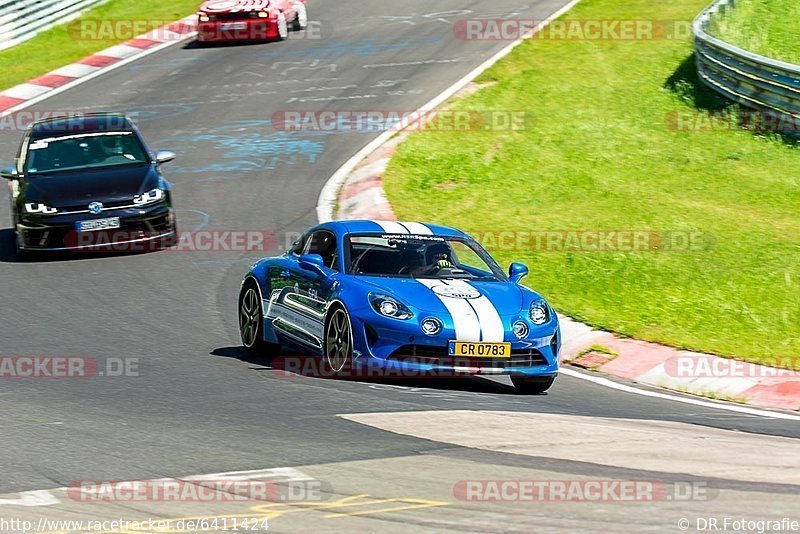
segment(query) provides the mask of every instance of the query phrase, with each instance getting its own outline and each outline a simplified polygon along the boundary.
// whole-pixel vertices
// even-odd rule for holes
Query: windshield
[[[502,270],[486,251],[473,241],[460,238],[401,234],[374,234],[350,236],[347,242],[349,250],[347,274],[391,277],[447,279],[457,279],[508,280]]]
[[[68,170],[147,163],[149,159],[145,150],[138,138],[133,132],[106,132],[98,133],[67,135],[33,140],[28,147],[26,166],[26,172],[30,174],[45,173]]]

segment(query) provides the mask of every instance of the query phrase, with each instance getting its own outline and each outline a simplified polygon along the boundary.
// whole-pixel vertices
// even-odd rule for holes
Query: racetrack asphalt
[[[34,110],[131,112],[152,148],[176,151],[179,157],[163,169],[173,183],[180,230],[262,230],[277,236],[277,248],[268,252],[178,251],[98,257],[68,256],[24,263],[16,262],[10,228],[0,229],[0,279],[4,298],[0,356],[86,356],[102,361],[112,358],[138,360],[138,376],[0,381],[0,443],[5,457],[0,466],[0,493],[56,488],[77,480],[128,480],[277,467],[379,461],[454,451],[455,445],[357,424],[337,415],[435,410],[488,410],[672,422],[794,438],[800,437],[798,423],[631,395],[570,377],[561,377],[547,396],[516,396],[508,383],[488,379],[351,381],[284,376],[259,362],[248,361],[240,347],[236,309],[240,279],[255,259],[283,249],[304,229],[316,223],[316,200],[325,182],[343,163],[377,134],[290,132],[276,131],[269,122],[275,112],[290,109],[414,110],[508,44],[494,41],[466,42],[453,36],[452,23],[466,17],[521,17],[543,19],[565,4],[566,0],[440,2],[375,0],[370,3],[310,0],[311,19],[320,21],[325,39],[294,39],[281,43],[196,48],[190,41],[175,45],[37,104]],[[11,162],[20,139],[20,132],[1,131],[0,160]],[[473,463],[497,463],[497,454],[464,449]],[[2,203],[0,219],[11,220],[7,203]],[[403,497],[417,491],[409,481]]]

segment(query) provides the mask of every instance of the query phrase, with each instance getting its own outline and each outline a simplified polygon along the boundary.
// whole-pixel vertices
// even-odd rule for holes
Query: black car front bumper
[[[16,229],[19,249],[29,251],[109,250],[120,251],[144,251],[170,245],[177,232],[173,207],[169,204],[163,203],[147,208],[125,209],[106,211],[99,215],[79,214],[56,215],[51,217],[28,217],[18,222]],[[82,221],[120,217],[120,228],[82,232],[77,231],[77,222]]]

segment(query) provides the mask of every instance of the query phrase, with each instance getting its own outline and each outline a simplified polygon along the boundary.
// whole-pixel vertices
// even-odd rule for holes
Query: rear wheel
[[[295,8],[296,16],[293,22],[292,27],[293,31],[301,31],[306,29],[308,25],[308,13],[306,4],[302,2],[296,2],[294,8]]]
[[[343,306],[336,306],[329,311],[325,327],[324,352],[323,358],[325,366],[334,374],[340,374],[352,363],[353,341],[352,330],[349,315]]]
[[[250,356],[271,358],[277,356],[280,351],[280,345],[265,342],[263,338],[263,318],[261,300],[256,282],[251,279],[244,284],[239,297],[239,325],[242,342]]]
[[[552,386],[555,381],[556,377],[539,377],[517,376],[512,375],[511,378],[512,382],[516,389],[516,392],[520,394],[528,394],[532,395],[545,393]]]

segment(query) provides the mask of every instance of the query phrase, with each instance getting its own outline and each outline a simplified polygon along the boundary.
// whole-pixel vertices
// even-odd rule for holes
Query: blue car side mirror
[[[528,267],[526,265],[519,263],[512,263],[509,268],[509,277],[512,282],[518,283],[528,275],[529,271]]]
[[[304,254],[299,259],[299,263],[300,267],[304,269],[313,271],[318,272],[325,268],[324,260],[321,255],[317,254]]]

